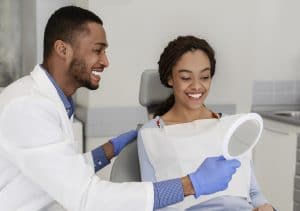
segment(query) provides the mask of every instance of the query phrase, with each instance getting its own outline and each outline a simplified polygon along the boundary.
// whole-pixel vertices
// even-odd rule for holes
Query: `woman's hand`
[[[273,206],[272,208],[271,204],[266,204],[262,205],[253,209],[253,211],[274,211]]]

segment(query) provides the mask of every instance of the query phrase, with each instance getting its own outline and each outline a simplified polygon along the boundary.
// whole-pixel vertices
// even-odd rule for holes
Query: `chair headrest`
[[[145,70],[142,74],[140,83],[139,100],[140,104],[145,107],[148,107],[159,104],[166,100],[170,95],[172,93],[172,89],[166,87],[161,83],[158,72],[159,71],[151,69],[153,70],[148,69],[150,70]]]

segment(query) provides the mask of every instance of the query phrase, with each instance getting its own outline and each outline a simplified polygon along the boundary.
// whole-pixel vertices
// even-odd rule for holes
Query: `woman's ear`
[[[168,80],[168,85],[171,87],[173,87],[173,78],[171,76]]]

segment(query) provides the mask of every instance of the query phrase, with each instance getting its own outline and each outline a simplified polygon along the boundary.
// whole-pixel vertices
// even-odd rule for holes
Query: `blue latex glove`
[[[110,141],[113,145],[114,149],[114,155],[117,156],[126,145],[132,141],[137,137],[137,131],[135,130],[131,130],[116,137],[110,140]]]
[[[195,198],[197,198],[201,195],[209,194],[224,190],[228,187],[228,184],[236,170],[241,165],[240,161],[234,159],[230,160],[226,160],[222,155],[217,157],[212,157],[206,158],[197,170],[193,173],[189,174],[191,181],[195,191]]]

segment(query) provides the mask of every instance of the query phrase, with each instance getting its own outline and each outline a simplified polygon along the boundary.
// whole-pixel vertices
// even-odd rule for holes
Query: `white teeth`
[[[102,72],[102,69],[98,68],[94,68],[93,71]]]
[[[97,76],[100,76],[102,74],[100,72],[96,71],[92,71],[92,75],[93,74]]]
[[[202,93],[198,94],[188,94],[188,96],[194,98],[195,99],[199,99],[202,95]]]

